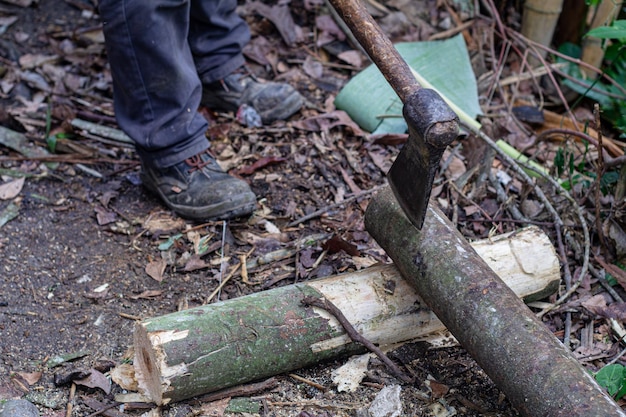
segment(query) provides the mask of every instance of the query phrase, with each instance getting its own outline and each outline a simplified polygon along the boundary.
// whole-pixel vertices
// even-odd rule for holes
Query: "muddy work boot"
[[[181,216],[189,219],[201,221],[214,220],[224,220],[248,215],[252,213],[256,205],[256,197],[246,182],[231,176],[224,172],[213,158],[205,151],[171,167],[163,169],[157,169],[147,164],[142,164],[142,180],[145,187],[160,197],[167,206]]]
[[[203,91],[202,104],[211,109],[225,111],[236,111],[244,104],[253,107],[260,116],[263,124],[270,124],[274,121],[286,119],[302,108],[303,98],[293,87],[285,83],[267,82],[262,83],[255,80],[251,75],[235,72],[222,80],[204,85]]]

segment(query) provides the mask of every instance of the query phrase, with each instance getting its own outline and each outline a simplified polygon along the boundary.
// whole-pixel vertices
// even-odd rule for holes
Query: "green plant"
[[[563,80],[563,84],[583,96],[598,102],[601,106],[604,118],[611,123],[621,133],[621,137],[626,138],[626,95],[623,90],[626,85],[626,20],[616,20],[609,26],[603,26],[591,30],[584,36],[590,36],[605,40],[608,45],[605,50],[604,66],[601,68],[604,74],[612,79],[614,83],[607,82],[601,77],[591,81],[582,73],[577,65],[570,63],[565,70],[572,79]],[[581,50],[578,45],[567,43],[560,46],[559,51],[573,58],[580,58]],[[559,58],[560,63],[566,61]]]
[[[595,379],[602,387],[606,388],[609,394],[616,400],[626,395],[626,367],[620,364],[611,364],[604,367],[594,374]]]

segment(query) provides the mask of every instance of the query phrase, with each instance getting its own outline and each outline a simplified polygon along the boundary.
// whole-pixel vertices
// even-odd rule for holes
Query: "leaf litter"
[[[0,364],[0,395],[14,396],[15,379],[6,378],[12,373],[42,376],[34,383],[54,395],[53,371],[45,368],[47,358],[90,349],[90,353],[71,359],[85,369],[101,358],[122,362],[131,338],[133,321],[204,304],[227,276],[231,278],[219,288],[220,301],[277,286],[357,270],[389,259],[364,230],[363,215],[371,190],[385,183],[384,176],[406,136],[401,134],[369,135],[344,112],[333,107],[333,100],[343,86],[367,64],[346,38],[321,2],[244,3],[240,6],[254,33],[245,53],[257,75],[289,81],[307,97],[307,106],[293,120],[267,127],[246,127],[230,115],[199,109],[208,118],[214,151],[222,167],[246,179],[261,199],[254,215],[247,221],[192,224],[165,212],[157,200],[142,189],[138,180],[138,159],[115,123],[111,94],[111,79],[96,11],[89,2],[47,1],[35,8],[27,1],[16,2],[2,25],[8,37],[1,50],[0,175],[0,249],[5,277],[0,292],[0,324],[4,362]],[[615,252],[597,261],[565,303],[543,316],[559,338],[566,339],[583,364],[594,372],[613,359],[622,362],[623,288],[607,285],[607,277],[622,285],[624,211],[623,192],[594,201],[580,183],[572,188],[592,226],[595,202],[611,213],[599,230],[615,241]],[[510,206],[529,204],[526,220],[545,226],[558,246],[558,234],[531,187],[495,157],[472,156],[472,147],[458,144],[445,159],[433,194],[469,240],[513,230],[519,225]],[[421,384],[402,388],[403,405],[414,415],[429,415],[434,408],[445,416],[456,410],[464,415],[477,415],[486,410],[502,415],[515,415],[497,389],[461,348],[430,349],[410,363]],[[355,394],[321,391],[282,377],[278,389],[261,394],[274,415],[351,415],[369,406],[382,387],[397,383],[380,364],[371,363]],[[508,97],[493,94],[479,83],[479,95],[493,97],[482,106],[485,114],[499,113],[488,128],[550,168],[559,149],[565,149],[577,166],[598,160],[597,149],[576,145],[578,136],[542,137],[533,143],[533,126],[520,124],[502,108]],[[427,39],[450,16],[446,8],[430,5],[421,11],[401,2],[372,9],[395,41],[409,42]],[[603,251],[596,241],[584,242],[567,202],[545,186],[569,230],[564,249],[575,280],[582,264],[581,246],[593,245],[594,253]],[[111,397],[79,387],[86,399],[72,409],[83,416],[110,405]],[[345,361],[340,360],[297,372],[332,387],[332,373]],[[470,44],[479,61],[492,47],[476,36]],[[511,180],[502,181],[480,175],[479,165],[507,174]],[[517,86],[503,83],[503,88],[537,94],[531,83],[521,81]],[[623,155],[624,144],[606,137],[612,157]],[[516,75],[516,59],[502,70],[502,78]],[[484,74],[476,69],[490,66],[485,62],[473,62],[477,79]],[[228,414],[225,403],[211,409],[221,415]],[[65,362],[56,374],[69,372],[70,362]],[[56,154],[48,148],[53,137],[57,144]],[[142,411],[127,409],[123,414],[140,415]],[[44,408],[46,416],[62,412]],[[29,381],[17,385],[28,392]],[[87,384],[104,387],[104,380]],[[32,24],[37,16],[44,24]]]

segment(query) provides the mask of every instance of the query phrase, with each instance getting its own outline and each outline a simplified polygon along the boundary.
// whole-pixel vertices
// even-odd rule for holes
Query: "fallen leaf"
[[[361,68],[363,64],[363,56],[360,52],[353,50],[342,52],[336,56],[339,58],[339,59],[357,68]]]
[[[166,233],[171,231],[180,230],[185,227],[185,221],[169,212],[159,211],[150,214],[143,223],[143,227],[152,234],[159,233]]]
[[[327,251],[331,254],[343,251],[352,256],[359,256],[360,252],[355,245],[348,242],[342,238],[336,235],[335,235],[322,244],[322,248]]]
[[[199,255],[192,255],[187,261],[183,269],[185,272],[189,272],[202,269],[209,268],[212,264],[208,263],[201,259]]]
[[[20,56],[19,63],[22,69],[32,69],[41,66],[46,63],[53,63],[59,59],[59,55],[52,55],[30,54],[27,53]]]
[[[450,388],[446,385],[430,379],[429,383],[433,398],[437,399],[442,398],[449,392]]]
[[[164,293],[163,292],[162,290],[147,290],[137,295],[130,296],[129,298],[136,300],[139,299],[152,299],[160,296]]]
[[[308,55],[302,66],[303,71],[309,76],[314,79],[321,79],[323,75],[323,65],[318,61],[309,56]]]
[[[259,170],[267,166],[279,164],[287,160],[286,158],[273,156],[269,156],[267,157],[263,157],[261,158],[251,165],[249,165],[237,170],[237,174],[244,175],[250,175]]]
[[[231,397],[227,397],[220,400],[214,401],[209,403],[205,403],[200,406],[203,416],[212,417],[219,417],[223,416],[226,409],[230,401]]]
[[[116,221],[117,217],[116,213],[105,208],[101,206],[97,206],[93,208],[96,213],[97,224],[101,226],[113,223]]]
[[[274,24],[286,44],[290,46],[300,42],[303,38],[302,29],[295,24],[291,15],[290,9],[288,4],[279,4],[272,6],[267,5],[258,1],[249,3],[250,9],[256,12],[270,21]]]
[[[25,181],[25,176],[20,178],[16,179],[0,185],[0,200],[9,200],[15,198],[20,193],[23,188]]]
[[[33,385],[39,381],[42,375],[42,372],[17,372],[29,385]]]
[[[167,263],[164,259],[160,259],[158,260],[154,260],[147,264],[145,268],[145,272],[152,278],[159,282],[163,281],[163,277]]]
[[[293,122],[293,126],[302,130],[316,132],[327,132],[331,129],[338,126],[344,126],[350,129],[354,135],[363,137],[366,136],[365,132],[351,119],[347,113],[341,110],[337,110],[332,112],[309,118]]]
[[[327,14],[323,14],[316,17],[315,24],[320,33],[319,32],[317,43],[318,47],[336,40],[342,41],[345,40],[345,34],[339,27],[331,16]]]
[[[91,371],[87,377],[80,379],[74,380],[75,383],[81,385],[86,386],[90,388],[99,388],[107,394],[109,394],[111,390],[111,384],[108,378],[98,371],[92,368]]]

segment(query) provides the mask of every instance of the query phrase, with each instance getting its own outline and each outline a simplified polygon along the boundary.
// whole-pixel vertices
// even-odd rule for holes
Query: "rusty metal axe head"
[[[426,213],[434,179],[439,167],[439,163],[446,147],[459,136],[459,126],[458,117],[436,91],[428,89],[421,88],[404,99],[403,114],[408,126],[409,134],[408,140],[394,162],[387,175],[391,188],[401,207],[414,226],[421,230]]]

